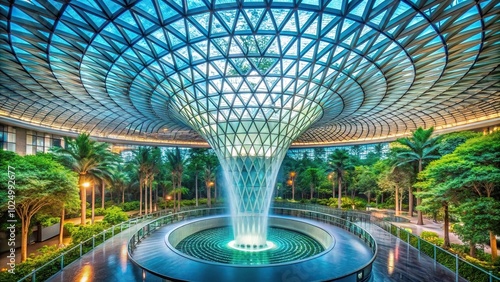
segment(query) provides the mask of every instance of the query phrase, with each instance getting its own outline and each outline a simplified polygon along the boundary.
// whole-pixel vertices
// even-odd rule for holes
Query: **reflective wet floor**
[[[393,281],[455,281],[455,274],[436,263],[430,258],[424,255],[420,255],[417,250],[373,224],[361,224],[361,226],[371,233],[377,241],[379,248],[378,254],[373,266],[372,281],[378,282]],[[127,252],[127,244],[130,237],[137,230],[138,226],[123,232],[114,237],[70,265],[47,281],[67,282],[72,281],[104,281],[108,282],[121,281],[165,281],[149,273],[144,272],[130,261]],[[207,281],[216,281],[214,276],[207,276]],[[301,276],[293,276],[294,281],[299,281]],[[289,281],[286,277],[281,281]],[[459,281],[466,281],[464,278]]]

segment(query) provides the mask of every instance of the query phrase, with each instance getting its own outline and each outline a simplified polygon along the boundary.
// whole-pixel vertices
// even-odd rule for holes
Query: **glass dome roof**
[[[140,1],[37,1],[0,2],[1,20],[0,120],[14,120],[62,131],[86,131],[96,136],[132,140],[198,145],[206,144],[203,138],[223,120],[236,132],[259,134],[268,122],[307,121],[288,128],[290,135],[298,135],[293,144],[310,146],[357,140],[376,140],[404,134],[420,126],[443,128],[467,123],[500,118],[499,30],[500,1],[391,1],[387,0],[221,1],[144,0]]]

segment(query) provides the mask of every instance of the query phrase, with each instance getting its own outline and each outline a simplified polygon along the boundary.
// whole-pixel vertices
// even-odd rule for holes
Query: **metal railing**
[[[35,269],[30,273],[18,280],[19,281],[28,281],[33,282],[40,281],[44,281],[56,274],[69,264],[86,254],[105,241],[125,230],[131,227],[150,219],[161,217],[171,213],[171,210],[162,210],[153,213],[132,218],[126,221],[113,226],[90,238],[74,246],[67,250],[65,250],[58,256],[39,267]]]
[[[226,208],[222,207],[218,207],[216,208],[209,208],[189,210],[179,212],[167,215],[159,218],[151,222],[140,228],[137,232],[133,234],[129,241],[128,248],[129,254],[132,254],[133,250],[136,248],[137,244],[163,226],[171,224],[177,222],[199,217],[224,214],[226,213]]]
[[[491,271],[487,271],[467,261],[455,254],[444,249],[415,235],[403,228],[401,228],[389,222],[381,220],[382,221],[373,221],[373,223],[405,242],[410,246],[414,248],[434,261],[434,269],[437,263],[447,268],[455,274],[455,281],[459,281],[461,276],[471,282],[488,282],[500,281],[500,277],[494,275]]]
[[[487,271],[463,259],[456,254],[452,253],[409,232],[403,228],[394,225],[384,218],[371,217],[370,212],[346,211],[318,205],[294,203],[274,203],[274,207],[299,207],[305,210],[313,210],[334,215],[354,222],[359,221],[367,223],[372,223],[380,227],[395,236],[401,239],[409,245],[430,258],[434,261],[434,268],[437,263],[447,268],[455,274],[455,281],[459,281],[461,277],[473,282],[500,282],[500,278],[492,273],[492,271]],[[394,215],[388,214],[386,218],[394,218]]]
[[[290,210],[295,209],[302,210],[300,213],[290,214],[295,216],[299,214],[315,219],[315,215],[310,213],[304,213],[307,211],[313,211],[331,215],[345,220],[351,222],[373,223],[395,236],[401,239],[405,242],[433,260],[435,267],[437,263],[449,269],[456,274],[456,282],[461,277],[468,279],[470,281],[479,281],[500,282],[500,278],[494,275],[491,271],[487,271],[459,257],[459,256],[437,246],[389,222],[372,217],[369,212],[349,211],[341,210],[318,205],[294,203],[274,203],[272,209],[281,208],[284,210]],[[185,220],[181,215],[191,212],[190,217],[198,217],[197,212],[211,209],[195,209],[186,210],[173,214],[168,210],[159,211],[154,213],[133,218],[119,224],[113,226],[65,251],[58,256],[41,266],[35,269],[29,274],[17,281],[30,281],[32,282],[45,280],[56,274],[68,265],[90,251],[103,242],[117,234],[133,226],[150,219],[165,217],[167,215],[171,215],[167,221],[162,223],[155,223],[156,225],[147,224],[148,227],[143,227],[130,239],[135,241],[134,246],[143,238],[160,227],[168,223],[168,220]],[[213,208],[210,210],[224,210],[224,208]],[[136,236],[140,232],[140,236]]]
[[[279,215],[287,215],[291,216],[311,219],[327,223],[341,228],[353,234],[362,240],[373,251],[373,257],[367,264],[354,271],[351,275],[358,281],[364,281],[369,278],[372,271],[372,264],[376,257],[377,249],[377,245],[375,239],[365,230],[347,219],[369,219],[369,215],[354,212],[340,213],[344,218],[331,214],[320,212],[321,208],[316,208],[316,206],[311,206],[317,209],[316,211],[293,208],[277,206],[276,205],[271,208],[274,214]],[[173,223],[197,217],[202,217],[211,215],[226,214],[226,208],[213,208],[211,209],[202,209],[186,211],[173,214],[162,217],[150,222],[137,231],[129,240],[128,249],[130,259],[134,261],[133,257],[133,253],[138,243],[162,227]]]

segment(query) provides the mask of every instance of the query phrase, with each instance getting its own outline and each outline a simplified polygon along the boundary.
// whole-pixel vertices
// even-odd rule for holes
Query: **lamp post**
[[[292,201],[295,201],[294,195],[295,193],[295,182],[296,172],[292,171],[291,173],[290,171],[290,178],[292,186]]]

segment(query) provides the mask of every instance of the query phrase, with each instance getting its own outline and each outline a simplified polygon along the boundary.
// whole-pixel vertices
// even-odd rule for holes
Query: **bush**
[[[341,208],[344,209],[348,210],[352,210],[354,205],[354,209],[359,210],[365,210],[366,208],[367,203],[365,199],[360,198],[356,197],[353,199],[349,197],[342,197],[341,200]],[[333,198],[331,197],[325,202],[324,199],[319,200],[318,203],[322,204],[324,203],[329,206],[335,208],[337,207],[337,204],[338,198]]]
[[[125,202],[121,204],[118,205],[122,210],[126,212],[129,211],[139,210],[140,203],[138,202],[140,201],[132,201],[130,202]]]
[[[422,231],[420,237],[423,239],[428,241],[435,240],[437,238],[439,238],[439,236],[436,232],[428,231]]]
[[[108,226],[109,225],[105,222],[98,222],[93,225],[87,225],[83,226],[79,225],[75,226],[70,230],[72,242],[72,244],[78,244],[90,238],[94,235],[96,235],[105,230]]]
[[[60,222],[60,217],[44,217],[41,219],[39,219],[40,224],[44,227],[48,227],[58,223]]]
[[[128,220],[128,218],[127,214],[118,207],[116,206],[112,206],[104,211],[104,218],[103,220],[111,225],[114,225],[124,221]]]

